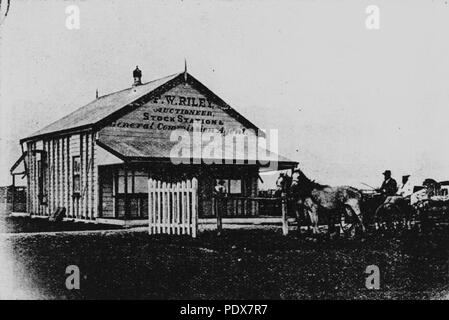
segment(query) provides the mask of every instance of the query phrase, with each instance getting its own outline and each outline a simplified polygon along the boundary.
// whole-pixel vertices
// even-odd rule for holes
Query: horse
[[[276,197],[280,197],[282,194],[283,193],[289,193],[292,183],[292,177],[291,177],[284,173],[281,173],[277,179],[276,182],[276,189],[274,194]]]
[[[362,195],[358,189],[348,186],[340,186],[334,187],[320,184],[311,180],[300,170],[296,168],[297,177],[292,184],[291,193],[296,203],[296,214],[298,227],[302,218],[308,215],[310,219],[313,234],[318,234],[318,213],[321,212],[326,215],[328,222],[328,232],[330,233],[335,229],[335,220],[342,217],[348,218],[355,222],[353,226],[360,225],[363,233],[365,231],[361,211],[361,207]]]

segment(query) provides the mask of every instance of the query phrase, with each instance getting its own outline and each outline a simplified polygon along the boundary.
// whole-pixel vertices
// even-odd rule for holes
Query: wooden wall
[[[39,141],[28,142],[26,146],[28,151],[27,163],[29,172],[28,179],[28,188],[29,192],[27,204],[29,213],[36,215],[43,215],[47,216],[54,212],[59,207],[66,207],[66,217],[81,219],[93,219],[97,216],[98,187],[97,183],[98,171],[95,161],[95,141],[93,132],[86,132],[67,136],[44,139]],[[46,193],[47,203],[41,205],[38,195],[39,190],[38,185],[38,160],[42,159],[42,153],[32,151],[44,151],[46,155],[46,162],[45,179],[47,194]],[[74,156],[80,156],[81,164],[80,182],[81,190],[79,196],[74,195],[73,190],[73,162],[72,160]]]
[[[215,129],[218,130],[223,134],[240,133],[247,128],[191,85],[187,83],[183,83],[168,91],[161,96],[114,121],[99,131],[99,138],[106,137],[113,137],[117,139],[143,139],[157,142],[161,142],[167,145],[172,145],[175,143],[170,141],[170,135],[175,128],[182,128],[190,131],[192,124],[190,121],[197,120],[203,121],[202,128],[209,130]]]

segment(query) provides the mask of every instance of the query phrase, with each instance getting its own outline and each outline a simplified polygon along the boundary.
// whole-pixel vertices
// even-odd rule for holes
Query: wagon
[[[449,181],[437,182],[431,179],[426,179],[424,184],[425,186],[428,181],[427,188],[419,198],[412,201],[414,207],[417,212],[417,215],[420,221],[421,231],[427,231],[442,223],[449,223]]]
[[[362,190],[362,208],[365,224],[372,227],[376,230],[395,230],[407,228],[417,225],[421,231],[430,229],[436,225],[443,223],[449,223],[449,181],[437,182],[431,179],[426,179],[424,185],[426,186],[416,186],[411,199],[398,196],[385,197],[372,190]],[[435,182],[428,185],[429,181]]]
[[[372,190],[362,190],[362,209],[365,225],[375,230],[392,230],[410,228],[414,221],[416,223],[417,211],[410,203],[410,199],[399,196],[386,197]]]

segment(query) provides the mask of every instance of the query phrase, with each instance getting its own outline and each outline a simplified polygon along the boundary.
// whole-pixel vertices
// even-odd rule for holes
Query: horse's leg
[[[315,235],[319,233],[318,222],[318,211],[316,206],[312,206],[309,210],[309,214],[312,226],[313,234]]]
[[[304,207],[304,211],[303,211],[305,222],[307,226],[307,230],[306,231],[307,235],[310,235],[314,233],[313,222],[312,217],[313,213],[312,213],[310,208],[308,207]]]
[[[381,211],[382,205],[379,205],[376,209],[374,213],[375,225],[375,229],[378,230],[381,228],[381,223],[379,215]]]
[[[297,226],[297,232],[300,237],[301,235],[301,229],[303,217],[302,217],[304,214],[304,210],[301,205],[297,204],[299,205],[295,206],[295,211]]]
[[[330,238],[332,239],[332,238],[340,236],[340,229],[339,224],[336,228],[337,220],[338,217],[339,219],[340,215],[340,211],[338,210],[334,210],[336,211],[329,212],[328,223],[328,233]]]
[[[334,220],[332,213],[329,213],[328,218],[328,225],[327,232],[330,236],[334,231],[335,227]]]
[[[367,231],[364,225],[363,219],[360,206],[360,203],[358,199],[349,199],[346,203],[351,209],[355,215],[358,220],[359,220],[362,231],[363,232]]]
[[[312,211],[313,201],[309,198],[307,198],[301,201],[300,210],[300,214],[302,214],[302,218],[304,219],[307,226],[306,234],[310,235],[312,229],[313,234],[314,232],[312,220],[312,215],[313,215]]]
[[[407,203],[405,208],[406,216],[406,228],[409,230],[413,229],[412,228],[412,211],[409,205]]]
[[[303,205],[309,217],[312,230],[312,232],[314,235],[319,233],[318,222],[318,206],[311,198],[307,198],[303,200]]]

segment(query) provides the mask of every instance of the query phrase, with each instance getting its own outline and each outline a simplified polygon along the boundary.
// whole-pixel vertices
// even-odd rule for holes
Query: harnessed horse
[[[296,169],[297,177],[293,182],[290,189],[290,197],[294,199],[296,215],[298,226],[305,216],[309,216],[312,227],[313,234],[318,234],[318,213],[321,212],[326,216],[328,223],[328,233],[334,230],[336,221],[340,219],[340,224],[344,231],[355,231],[358,226],[365,232],[361,211],[361,206],[362,196],[358,189],[348,186],[340,186],[334,187],[317,183],[307,178],[301,170]]]

